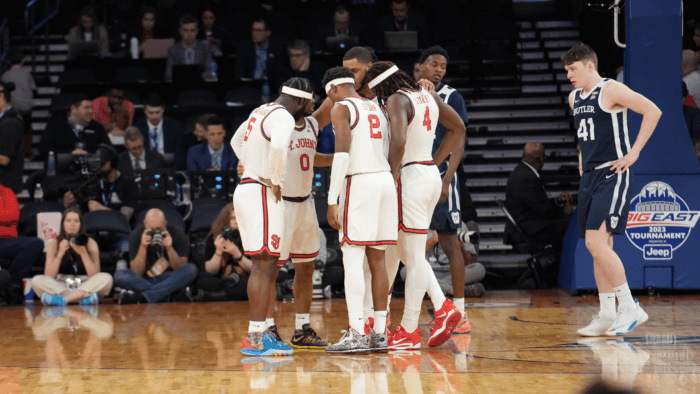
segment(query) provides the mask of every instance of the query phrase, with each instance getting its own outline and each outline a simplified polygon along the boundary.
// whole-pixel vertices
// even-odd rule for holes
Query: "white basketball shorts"
[[[399,230],[409,233],[427,234],[434,209],[440,197],[442,181],[437,167],[433,164],[427,164],[413,163],[402,168],[397,187],[398,189],[398,200]]]
[[[293,263],[300,263],[312,261],[318,256],[320,248],[320,242],[319,225],[316,213],[313,196],[309,196],[305,201],[301,202],[285,201],[284,222],[285,233],[283,238],[281,254],[287,255],[291,258]],[[287,260],[279,260],[283,264]]]
[[[233,198],[234,207],[244,249],[246,255],[259,255],[266,252],[271,256],[287,259],[289,257],[281,256],[281,250],[284,220],[284,200],[276,202],[271,189],[255,180],[248,178],[242,180],[235,190]]]

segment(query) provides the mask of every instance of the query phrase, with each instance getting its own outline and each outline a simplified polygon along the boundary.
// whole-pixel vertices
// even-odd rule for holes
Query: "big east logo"
[[[626,230],[626,234],[631,243],[643,252],[644,260],[671,260],[674,250],[678,249],[685,242],[700,216],[700,211],[691,211],[685,201],[673,191],[668,184],[659,181],[649,183],[643,187],[640,193],[631,200],[630,209]]]

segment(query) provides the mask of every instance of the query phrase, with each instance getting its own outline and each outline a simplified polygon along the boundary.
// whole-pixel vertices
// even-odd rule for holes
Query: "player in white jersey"
[[[389,337],[389,349],[420,349],[420,331],[418,323],[423,297],[427,290],[437,310],[435,322],[430,335],[429,346],[438,346],[447,341],[461,318],[461,314],[443,294],[432,270],[425,258],[425,243],[433,211],[441,192],[441,177],[436,165],[441,163],[458,146],[457,142],[464,137],[465,127],[458,114],[434,93],[430,93],[421,87],[407,74],[390,62],[377,62],[367,73],[368,84],[375,92],[380,103],[386,106],[390,122],[391,134],[391,145],[388,159],[398,186],[399,232],[397,247],[386,250],[387,270],[390,279],[395,276],[400,260],[406,265],[407,271],[404,312],[402,322]],[[431,152],[438,121],[447,128],[446,136],[435,155]]]
[[[284,207],[280,187],[290,139],[296,120],[301,119],[305,113],[309,102],[313,100],[309,82],[301,78],[292,78],[283,84],[279,98],[274,102],[258,107],[238,129],[231,142],[234,151],[245,168],[241,181],[234,194],[233,201],[239,225],[244,251],[253,259],[253,266],[248,286],[248,295],[250,302],[250,320],[248,334],[243,342],[241,352],[246,355],[261,356],[292,353],[292,349],[285,345],[269,332],[265,319],[269,302],[270,290],[279,257],[286,260],[287,256],[280,256],[281,237],[283,233]]]
[[[386,305],[388,290],[388,282],[383,257],[387,245],[396,245],[398,220],[396,191],[387,159],[388,147],[388,122],[382,109],[371,101],[360,97],[355,90],[353,74],[348,68],[336,67],[325,72],[324,83],[328,96],[336,103],[331,111],[331,115],[336,141],[328,199],[329,207],[327,217],[330,225],[338,230],[345,272],[345,288],[350,328],[338,343],[328,346],[327,352],[352,353],[387,350],[386,319]],[[372,276],[372,291],[374,295],[374,326],[368,335],[364,335],[364,323],[362,307],[365,291],[363,276],[363,261],[366,254]],[[343,209],[339,213],[338,196]]]

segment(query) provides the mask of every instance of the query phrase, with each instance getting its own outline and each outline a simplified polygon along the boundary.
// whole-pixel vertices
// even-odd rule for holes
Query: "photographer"
[[[151,209],[146,214],[143,224],[132,232],[129,243],[130,270],[116,271],[114,281],[116,286],[123,288],[119,302],[123,304],[144,303],[154,303],[165,299],[172,294],[182,290],[192,283],[197,275],[197,269],[194,264],[188,263],[189,247],[189,240],[182,230],[168,224],[162,211],[158,209]]]
[[[197,282],[199,301],[222,301],[247,300],[247,290],[248,276],[252,269],[252,261],[244,255],[233,204],[229,203],[221,211],[206,239],[205,256],[206,260],[200,270]]]
[[[117,169],[119,159],[116,150],[110,145],[101,144],[98,148],[96,154],[99,158],[99,172],[91,177],[87,182],[76,190],[65,192],[64,197],[64,207],[68,208],[74,204],[78,204],[83,212],[87,211],[91,212],[103,210],[119,210],[129,221],[137,203],[134,184],[132,180],[120,173]],[[125,252],[129,251],[129,235],[122,233],[110,233],[110,243],[114,250]]]
[[[32,280],[32,287],[45,305],[54,305],[61,306],[78,301],[81,305],[97,304],[99,300],[98,295],[107,296],[112,288],[112,277],[107,273],[100,272],[100,260],[97,242],[85,234],[83,219],[79,210],[74,207],[64,211],[61,223],[60,233],[56,239],[47,246],[45,268],[44,275],[37,275]]]

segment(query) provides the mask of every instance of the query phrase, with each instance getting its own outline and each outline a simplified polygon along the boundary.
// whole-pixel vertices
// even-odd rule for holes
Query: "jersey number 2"
[[[368,120],[370,124],[370,133],[371,138],[375,138],[380,139],[382,138],[382,135],[380,131],[379,132],[375,132],[374,128],[375,129],[380,127],[380,123],[379,119],[377,115],[372,114],[368,116]]]
[[[582,119],[579,127],[577,133],[577,138],[583,138],[584,141],[587,141],[589,136],[591,141],[595,141],[595,136],[593,118],[587,119],[589,127],[587,129],[586,123],[586,119]]]
[[[245,134],[244,141],[248,141],[247,140],[249,136],[252,131],[253,123],[255,123],[256,119],[257,118],[251,118],[247,126],[247,130]]]

